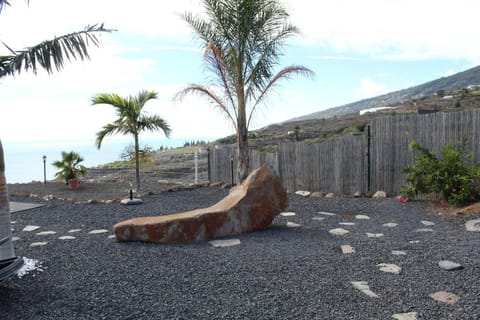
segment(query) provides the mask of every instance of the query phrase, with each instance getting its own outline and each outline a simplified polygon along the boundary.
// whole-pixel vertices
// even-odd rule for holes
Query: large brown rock
[[[250,174],[241,186],[232,188],[229,195],[211,207],[180,213],[162,216],[136,218],[124,221],[114,225],[114,230],[117,241],[138,241],[162,243],[179,243],[210,239],[224,236],[233,235],[255,231],[263,229],[270,225],[275,216],[284,210],[288,204],[287,195],[278,177],[270,172],[266,167],[261,167]]]

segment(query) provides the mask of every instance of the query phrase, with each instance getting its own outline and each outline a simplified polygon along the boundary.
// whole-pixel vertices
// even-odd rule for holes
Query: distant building
[[[375,108],[371,108],[362,110],[358,113],[361,115],[363,115],[367,113],[374,113],[378,111],[383,110],[396,109],[393,107],[377,107]]]

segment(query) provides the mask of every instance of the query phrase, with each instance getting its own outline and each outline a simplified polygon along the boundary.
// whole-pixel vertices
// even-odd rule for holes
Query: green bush
[[[439,159],[434,152],[427,149],[421,146],[414,140],[410,145],[410,150],[414,150],[420,153],[414,157],[414,165],[411,167],[406,167],[401,171],[407,174],[406,178],[408,186],[402,188],[401,191],[402,196],[411,197],[415,195],[435,193],[451,203],[458,206],[467,204],[479,199],[480,193],[477,186],[480,179],[480,167],[479,163],[474,164],[472,154],[465,151],[467,139],[465,135],[459,147],[455,142],[441,148],[441,158]]]

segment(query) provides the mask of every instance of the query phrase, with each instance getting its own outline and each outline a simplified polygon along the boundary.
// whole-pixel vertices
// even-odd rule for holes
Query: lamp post
[[[42,158],[43,159],[44,175],[44,184],[46,184],[46,160],[47,158],[45,154]]]

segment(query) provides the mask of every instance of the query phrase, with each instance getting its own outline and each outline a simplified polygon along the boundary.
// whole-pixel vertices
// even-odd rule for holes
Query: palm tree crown
[[[39,68],[44,69],[49,73],[60,70],[64,65],[64,60],[83,60],[89,58],[87,47],[91,44],[98,45],[99,43],[97,36],[98,32],[109,32],[113,30],[103,28],[103,24],[91,26],[82,31],[58,37],[20,51],[16,51],[4,44],[11,54],[0,56],[0,78],[10,75],[14,75],[24,70],[30,70],[36,73]],[[5,164],[2,145],[0,140],[0,261],[4,261],[14,257],[14,252],[11,231],[8,194],[6,186],[5,169]],[[10,0],[0,0],[0,14],[6,6],[10,5]]]
[[[157,115],[146,115],[143,109],[145,105],[149,100],[156,99],[158,95],[156,91],[140,91],[137,96],[122,97],[115,93],[107,94],[98,94],[91,98],[91,105],[103,104],[107,104],[114,107],[118,117],[115,121],[104,126],[102,130],[97,132],[96,145],[100,149],[103,141],[106,136],[117,134],[128,135],[133,135],[135,142],[136,174],[137,186],[137,190],[140,189],[139,174],[139,134],[144,131],[155,131],[162,130],[167,138],[171,132],[170,125],[162,118]]]
[[[238,154],[237,181],[241,182],[248,174],[248,129],[253,115],[256,109],[265,99],[267,95],[280,79],[290,78],[294,74],[312,76],[313,72],[304,66],[288,66],[275,73],[275,68],[279,63],[279,58],[283,54],[281,50],[287,39],[298,33],[298,29],[288,22],[288,14],[279,1],[271,0],[202,0],[206,12],[206,19],[185,13],[182,17],[193,29],[205,45],[205,63],[213,76],[211,80],[211,86],[194,84],[181,91],[176,97],[181,98],[188,94],[198,94],[206,97],[225,113],[236,129]]]
[[[22,70],[37,73],[38,69],[45,69],[50,75],[54,71],[60,71],[64,66],[65,60],[69,61],[76,60],[84,60],[90,58],[87,50],[88,45],[92,44],[98,46],[99,40],[96,34],[100,32],[108,32],[113,31],[105,28],[103,24],[96,24],[91,26],[87,26],[84,30],[56,37],[52,40],[44,41],[37,45],[20,50],[14,50],[5,44],[5,47],[10,51],[9,55],[0,56],[0,78],[9,75],[19,74]]]

